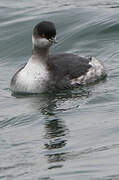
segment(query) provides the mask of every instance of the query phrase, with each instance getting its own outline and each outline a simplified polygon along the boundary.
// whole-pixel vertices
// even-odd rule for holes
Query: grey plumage
[[[89,63],[90,61],[90,59],[81,57],[80,56],[69,53],[65,53],[61,54],[57,54],[49,56],[48,63],[49,70],[51,73],[52,84],[52,88],[59,89],[67,89],[74,87],[71,84],[71,80],[75,78],[77,78],[81,76],[86,74],[91,66]],[[50,88],[51,90],[51,87]]]

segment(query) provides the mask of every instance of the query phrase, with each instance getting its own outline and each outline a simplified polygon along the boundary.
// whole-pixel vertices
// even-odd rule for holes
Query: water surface
[[[56,180],[77,180],[81,179],[86,180],[106,180],[119,179],[119,144],[118,140],[119,134],[119,82],[119,21],[119,1],[105,0],[100,2],[99,0],[77,1],[74,0],[64,1],[43,1],[35,0],[30,2],[25,0],[15,1],[1,0],[0,7],[1,18],[0,19],[0,179],[3,180]],[[72,90],[73,91],[63,91],[57,94],[41,94],[37,96],[13,96],[9,89],[10,80],[15,71],[21,67],[27,61],[31,54],[32,45],[31,44],[31,37],[33,26],[42,20],[48,20],[52,21],[56,24],[58,44],[51,49],[51,53],[58,52],[71,52],[78,53],[83,56],[87,56],[92,55],[103,62],[107,71],[108,76],[106,80],[93,85]]]

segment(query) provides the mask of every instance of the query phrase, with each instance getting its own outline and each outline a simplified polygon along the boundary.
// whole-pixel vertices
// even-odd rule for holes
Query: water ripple
[[[108,2],[97,0],[96,1],[90,0],[84,1],[70,0],[67,2],[58,0],[48,1],[50,0],[42,1],[36,0],[28,2],[29,1],[2,0],[0,10],[1,14],[0,25],[0,80],[1,89],[0,104],[0,157],[0,179],[8,180],[9,179],[22,180],[37,179],[41,180],[74,179],[118,179],[118,174],[119,166],[118,159],[119,155],[118,151],[119,147],[118,141],[119,131],[118,113],[119,105],[119,98],[118,94],[119,84],[119,61],[119,44],[118,36],[119,22],[118,24],[119,15],[118,10],[119,2],[110,0]],[[21,67],[27,60],[30,57],[32,48],[31,41],[31,36],[34,25],[43,20],[49,20],[55,22],[57,29],[57,36],[59,43],[52,48],[51,52],[74,52],[85,56],[92,55],[102,60],[107,70],[108,76],[105,81],[86,87],[75,89],[71,91],[61,92],[57,94],[48,94],[36,96],[12,96],[8,89],[10,80],[15,71]]]

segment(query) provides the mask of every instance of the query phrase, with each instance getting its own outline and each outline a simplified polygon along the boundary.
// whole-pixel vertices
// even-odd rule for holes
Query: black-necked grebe
[[[74,87],[78,85],[82,85],[91,83],[101,79],[105,77],[106,73],[105,72],[104,67],[101,62],[94,58],[86,58],[70,53],[63,53],[59,54],[49,55],[49,50],[52,44],[56,42],[56,31],[54,23],[46,21],[43,21],[36,25],[33,32],[32,39],[33,48],[32,51],[32,55],[25,66],[16,72],[11,81],[11,89],[13,92],[20,93],[40,93],[50,91],[66,89]]]

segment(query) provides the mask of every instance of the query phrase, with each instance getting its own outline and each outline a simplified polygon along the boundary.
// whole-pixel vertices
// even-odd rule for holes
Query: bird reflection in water
[[[67,147],[69,131],[66,125],[65,124],[64,117],[62,120],[62,114],[64,111],[66,112],[71,109],[74,108],[76,109],[79,104],[79,100],[80,102],[82,98],[87,98],[89,94],[88,91],[79,92],[81,93],[75,91],[75,93],[67,93],[55,95],[47,94],[35,96],[35,95],[28,98],[27,97],[28,105],[30,101],[30,105],[31,106],[30,113],[32,109],[38,110],[37,111],[36,115],[37,113],[36,119],[40,116],[40,120],[43,118],[42,122],[44,127],[45,133],[43,136],[44,146],[44,155],[47,159],[48,163],[48,169],[59,168],[63,166],[64,162],[68,158],[69,154]],[[75,106],[71,103],[67,107],[67,103],[64,107],[65,102],[67,102],[76,102]],[[25,97],[25,102],[26,100],[26,95]],[[18,96],[19,98],[22,96]]]
[[[65,161],[66,159],[66,155],[67,153],[65,149],[65,146],[67,142],[66,135],[67,130],[64,124],[58,119],[54,119],[52,120],[47,120],[45,124],[46,134],[45,133],[45,138],[47,141],[45,144],[45,149],[49,150],[48,151],[46,155],[48,159],[48,162],[51,163],[56,163],[55,166],[52,166],[48,168],[50,169],[54,167],[56,168],[57,167],[62,167],[61,163],[59,166],[59,162],[57,165],[57,162]]]
[[[66,159],[67,155],[68,152],[66,151],[67,137],[69,131],[68,130],[66,126],[64,121],[61,119],[56,117],[58,116],[56,112],[57,106],[57,99],[59,103],[59,101],[56,97],[55,99],[50,98],[50,101],[47,102],[47,108],[46,106],[43,110],[42,108],[42,113],[45,114],[45,124],[44,122],[45,129],[45,133],[44,137],[45,141],[44,145],[45,147],[45,155],[47,158],[49,165],[50,165],[48,169],[59,168],[63,166],[63,165],[62,161],[63,163]]]

